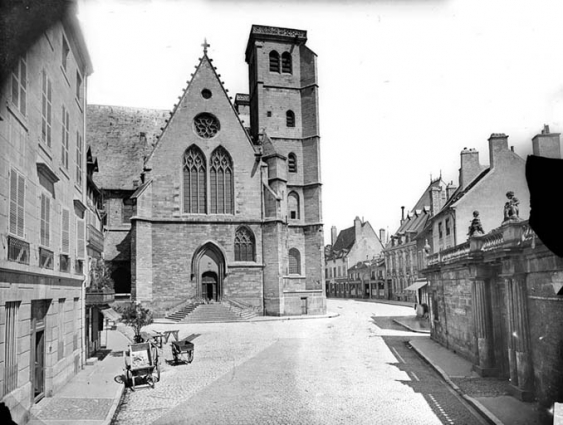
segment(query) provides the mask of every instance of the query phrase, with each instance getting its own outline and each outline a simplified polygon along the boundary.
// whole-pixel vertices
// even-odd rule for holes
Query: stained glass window
[[[233,167],[231,158],[227,151],[222,147],[218,147],[212,154],[210,162],[210,200],[211,214],[233,214],[234,209],[233,200]]]
[[[206,214],[206,165],[204,156],[200,149],[194,146],[187,149],[184,156],[184,213],[202,214]]]

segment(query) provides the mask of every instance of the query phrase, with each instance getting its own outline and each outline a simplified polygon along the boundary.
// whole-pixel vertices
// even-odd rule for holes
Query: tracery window
[[[286,126],[289,127],[295,127],[295,115],[293,111],[289,110],[286,113]]]
[[[186,150],[184,157],[184,213],[202,214],[206,214],[206,164],[204,156],[200,149],[195,146],[192,146]]]
[[[276,51],[271,51],[269,55],[269,66],[270,72],[273,72],[280,73],[280,57],[278,52]]]
[[[297,171],[297,162],[296,155],[293,153],[289,153],[288,158],[288,171],[291,173],[296,173]]]
[[[300,218],[299,209],[299,195],[295,192],[290,192],[288,195],[288,210],[290,219],[298,219]]]
[[[210,193],[211,199],[210,205],[212,214],[233,214],[234,209],[233,196],[233,167],[231,158],[227,151],[222,147],[218,147],[212,154],[210,162]]]
[[[287,73],[291,74],[292,72],[292,61],[291,54],[288,52],[284,52],[282,55],[281,59],[282,65],[282,73]]]
[[[219,132],[220,128],[220,124],[217,118],[211,114],[207,113],[202,113],[197,115],[194,119],[194,127],[197,135],[205,139],[208,139],[213,137]]]
[[[295,274],[300,275],[301,273],[301,266],[300,251],[295,248],[291,248],[289,251],[289,273],[290,275]]]
[[[254,255],[255,251],[255,241],[254,236],[251,230],[246,227],[241,227],[236,231],[235,238],[235,261],[255,261]]]

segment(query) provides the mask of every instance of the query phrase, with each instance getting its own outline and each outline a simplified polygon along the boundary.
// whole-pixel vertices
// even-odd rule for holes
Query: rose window
[[[194,127],[196,132],[200,137],[208,139],[214,137],[218,133],[220,129],[220,125],[218,119],[212,115],[208,113],[203,113],[198,115],[194,119]]]

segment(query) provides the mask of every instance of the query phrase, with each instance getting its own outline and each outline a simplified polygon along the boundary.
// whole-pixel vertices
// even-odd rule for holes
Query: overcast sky
[[[248,69],[243,57],[252,23],[308,30],[308,45],[318,56],[320,119],[325,240],[329,241],[331,225],[340,230],[351,226],[356,215],[369,221],[375,229],[384,228],[393,233],[399,225],[401,206],[411,209],[433,176],[457,183],[461,149],[465,147],[478,149],[482,164],[488,164],[488,138],[491,133],[506,133],[516,152],[524,158],[531,152],[531,139],[547,123],[554,133],[563,130],[563,5],[562,1],[475,0],[329,1],[317,0],[280,1],[80,0],[80,15],[94,68],[88,83],[88,103],[153,108],[171,110],[201,56],[204,37],[210,44],[208,52],[231,95],[248,92]]]

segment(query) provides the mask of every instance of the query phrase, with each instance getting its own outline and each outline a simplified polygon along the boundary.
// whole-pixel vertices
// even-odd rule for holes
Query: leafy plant
[[[135,334],[134,339],[135,342],[143,342],[143,339],[141,335],[141,329],[153,323],[153,314],[148,308],[144,308],[140,303],[138,304],[132,302],[119,309],[121,314],[121,322],[133,328]]]
[[[94,257],[91,261],[90,274],[91,283],[90,288],[94,290],[113,289],[114,287],[114,283],[109,272],[109,269],[105,261],[101,259],[94,259]]]

